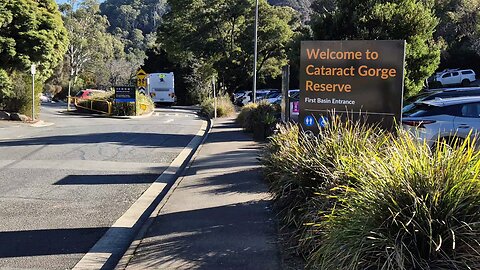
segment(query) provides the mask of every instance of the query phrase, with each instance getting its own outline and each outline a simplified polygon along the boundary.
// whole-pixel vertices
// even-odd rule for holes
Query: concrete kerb
[[[187,166],[184,167],[178,178],[174,183],[165,196],[164,196],[143,226],[123,256],[120,260],[114,270],[125,270],[133,257],[137,249],[141,245],[142,241],[152,224],[155,218],[160,212],[166,204],[173,193],[184,179],[187,168],[190,167],[197,157],[209,135],[214,125],[214,121],[212,119],[208,119],[209,127],[199,146],[195,152],[192,156]]]
[[[159,204],[165,201],[168,194],[171,194],[172,186],[176,187],[176,181],[189,163],[196,154],[199,148],[204,142],[212,126],[212,122],[208,120],[202,126],[197,134],[181,152],[170,165],[141,196],[110,228],[102,237],[75,266],[73,269],[113,269],[130,249],[132,245],[132,241],[136,240],[140,232],[144,230],[145,224]]]

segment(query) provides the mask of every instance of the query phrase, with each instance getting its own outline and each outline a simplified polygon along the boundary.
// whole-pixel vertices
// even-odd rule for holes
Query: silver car
[[[462,140],[466,138],[470,135],[475,136],[480,129],[480,96],[471,96],[469,97],[459,97],[443,99],[439,99],[417,102],[411,109],[403,113],[402,125],[405,129],[410,131],[417,136],[419,140],[426,141],[430,147],[433,147],[437,141],[441,140],[451,145],[457,140]]]

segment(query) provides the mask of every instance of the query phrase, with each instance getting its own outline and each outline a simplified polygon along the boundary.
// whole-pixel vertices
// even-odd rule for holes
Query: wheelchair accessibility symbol
[[[304,124],[308,127],[310,127],[314,125],[315,124],[315,120],[313,116],[306,116],[304,120]]]

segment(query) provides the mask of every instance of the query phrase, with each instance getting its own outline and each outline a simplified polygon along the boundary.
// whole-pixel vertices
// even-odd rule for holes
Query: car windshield
[[[411,117],[415,117],[422,116],[427,112],[437,107],[428,104],[422,103],[412,103],[409,109],[403,111],[403,116]]]
[[[290,95],[290,99],[293,100],[293,99],[298,100],[299,98],[299,91],[295,91],[297,92],[292,92]]]
[[[267,98],[275,98],[281,95],[281,93],[279,92],[270,92],[267,96]]]

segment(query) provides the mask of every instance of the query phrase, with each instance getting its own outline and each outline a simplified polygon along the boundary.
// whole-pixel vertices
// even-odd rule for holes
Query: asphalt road
[[[163,171],[197,133],[203,121],[190,112],[172,109],[157,109],[154,115],[148,118],[136,119],[116,119],[85,116],[59,114],[65,105],[49,104],[43,106],[41,119],[55,125],[44,127],[36,127],[10,122],[0,122],[0,268],[71,269],[106,231],[136,200]]]

